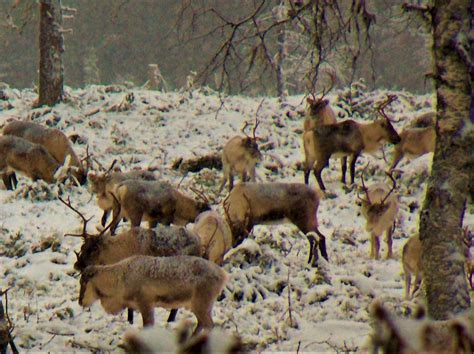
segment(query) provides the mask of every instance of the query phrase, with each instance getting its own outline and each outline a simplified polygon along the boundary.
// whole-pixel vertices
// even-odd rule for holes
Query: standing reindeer
[[[140,170],[135,170],[127,172],[111,172],[114,164],[116,160],[105,173],[101,174],[90,173],[88,176],[89,182],[89,187],[92,193],[97,194],[97,205],[104,211],[101,220],[102,226],[105,226],[108,216],[112,210],[114,201],[111,197],[110,191],[113,191],[116,185],[126,180],[146,180],[151,181],[156,180],[156,176],[152,172]]]
[[[360,198],[361,202],[362,213],[366,220],[366,230],[371,234],[371,250],[370,254],[371,258],[379,259],[380,241],[380,237],[384,231],[386,234],[387,250],[386,259],[392,258],[392,235],[394,228],[395,219],[398,211],[398,199],[396,195],[392,194],[396,187],[396,182],[392,175],[388,174],[392,182],[391,188],[384,183],[378,183],[371,185],[368,189],[365,185],[363,175],[365,171],[361,174],[362,188],[366,195],[365,199]]]
[[[308,263],[316,266],[318,258],[318,245],[323,258],[328,259],[325,240],[325,236],[318,230],[317,211],[322,195],[321,191],[312,188],[306,185],[298,183],[252,183],[248,182],[237,184],[224,201],[224,208],[227,220],[232,232],[234,246],[240,244],[250,232],[254,225],[288,220],[296,226],[306,235],[310,246]],[[319,238],[317,243],[314,234]]]
[[[155,257],[139,255],[127,258],[115,264],[90,266],[81,273],[80,283],[79,304],[84,307],[90,307],[96,300],[100,300],[102,306],[107,313],[116,314],[128,307],[140,312],[143,319],[143,326],[154,326],[154,307],[158,306],[172,309],[184,307],[192,311],[199,322],[194,333],[198,333],[201,329],[211,329],[213,325],[212,314],[212,307],[228,279],[227,273],[216,264],[198,257],[189,256]]]
[[[158,257],[165,257],[181,255],[201,256],[201,246],[200,239],[192,232],[187,231],[185,228],[173,226],[158,226],[153,230],[149,230],[138,227],[132,228],[115,236],[105,232],[110,228],[112,222],[97,235],[92,235],[87,233],[87,224],[90,219],[86,219],[82,213],[72,206],[70,200],[65,201],[61,197],[57,197],[61,202],[80,216],[83,222],[82,234],[67,234],[67,236],[81,237],[83,241],[80,251],[76,252],[77,260],[74,265],[75,269],[82,272],[87,267],[91,265],[103,265],[112,264],[135,255],[146,255]],[[173,309],[169,314],[168,322],[174,321],[178,310]],[[133,324],[133,311],[129,310],[128,315],[129,322]]]
[[[43,146],[56,161],[61,165],[65,163],[67,156],[70,156],[70,165],[72,168],[72,174],[81,185],[87,182],[87,167],[85,168],[73,149],[69,140],[64,133],[57,129],[45,127],[36,123],[24,121],[14,121],[9,123],[4,127],[3,132],[4,135],[10,135],[23,138],[33,143]],[[87,155],[86,160],[89,159]]]
[[[305,143],[305,157],[306,157],[304,177],[305,184],[309,184],[309,175],[313,167],[314,174],[321,189],[326,190],[321,175],[323,169],[328,166],[331,156],[336,155],[343,156],[342,163],[342,173],[341,180],[345,185],[345,178],[347,166],[347,155],[351,155],[350,167],[351,183],[354,183],[355,175],[355,165],[358,157],[362,152],[373,153],[379,149],[383,141],[387,141],[394,144],[400,143],[400,138],[384,111],[385,107],[397,98],[394,96],[390,96],[387,100],[379,106],[378,111],[383,118],[367,124],[359,123],[352,120],[348,120],[334,124],[317,126],[313,129],[305,134],[305,139],[311,140],[312,143]]]
[[[241,177],[241,181],[244,182],[247,180],[247,175],[249,175],[251,181],[255,182],[255,165],[261,160],[262,155],[258,147],[257,140],[255,133],[260,121],[256,119],[252,137],[245,134],[245,128],[249,125],[247,121],[241,131],[247,136],[235,136],[228,141],[224,147],[222,155],[223,173],[223,178],[220,191],[222,191],[227,181],[229,192],[231,191],[234,185],[234,174],[238,173]]]

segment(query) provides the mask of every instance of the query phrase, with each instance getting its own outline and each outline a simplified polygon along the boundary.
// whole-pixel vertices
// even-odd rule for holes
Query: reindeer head
[[[309,111],[310,116],[315,116],[320,112],[329,104],[329,100],[327,99],[320,99],[308,97],[307,100]]]
[[[114,203],[117,203],[118,207],[118,214],[114,218],[99,234],[93,235],[87,233],[87,224],[92,218],[85,218],[85,216],[75,208],[72,206],[69,196],[67,202],[58,195],[58,199],[69,208],[79,215],[83,222],[83,226],[81,234],[67,234],[64,236],[82,237],[84,242],[79,252],[75,252],[77,259],[74,265],[74,269],[81,271],[92,264],[96,264],[102,248],[104,238],[103,238],[106,232],[116,220],[119,216],[120,212],[120,205],[114,194],[110,192],[110,194],[114,199]]]
[[[102,174],[97,174],[94,172],[89,173],[87,177],[89,181],[89,190],[93,193],[97,194],[98,195],[102,195],[104,194],[106,190],[106,186],[110,179],[110,176],[114,166],[118,160],[114,160],[108,170],[107,170]]]
[[[368,229],[372,225],[377,223],[385,212],[389,209],[391,203],[386,203],[388,198],[396,188],[396,182],[392,175],[393,174],[386,173],[392,182],[392,187],[390,190],[380,202],[374,202],[370,200],[368,189],[365,184],[364,177],[365,172],[368,166],[368,164],[362,172],[361,176],[362,186],[362,190],[366,193],[366,198],[361,198],[359,195],[358,197],[361,203],[363,213],[367,220]]]
[[[257,161],[261,161],[262,155],[259,149],[257,142],[256,130],[258,126],[260,123],[256,117],[254,127],[252,133],[252,137],[246,134],[245,129],[251,124],[246,121],[245,121],[244,125],[241,130],[245,135],[246,136],[242,141],[242,146],[247,153],[254,159]]]
[[[330,84],[328,88],[324,88],[319,97],[316,97],[314,90],[314,85],[311,93],[311,97],[307,97],[307,100],[309,111],[310,116],[316,116],[329,104],[329,100],[325,98],[327,94],[331,91],[334,86],[336,78],[335,73],[327,72],[331,80]]]
[[[387,99],[378,106],[377,109],[378,113],[385,119],[378,120],[377,122],[381,133],[382,139],[387,141],[393,144],[397,144],[402,140],[392,125],[393,119],[390,119],[384,110],[388,105],[398,98],[394,95],[388,95]]]

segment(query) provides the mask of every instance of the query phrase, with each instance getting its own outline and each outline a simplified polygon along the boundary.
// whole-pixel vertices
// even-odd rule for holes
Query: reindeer
[[[124,217],[130,220],[132,227],[140,225],[142,219],[148,221],[150,228],[154,228],[158,223],[168,225],[172,223],[178,225],[185,225],[189,222],[193,222],[200,213],[210,209],[208,202],[197,201],[183,194],[174,188],[168,182],[147,181],[141,180],[127,180],[115,185],[113,193],[117,196],[120,207],[115,203],[113,209],[114,222],[112,223],[111,230],[112,234],[114,234],[120,219]]]
[[[139,255],[127,258],[115,264],[88,266],[81,274],[80,283],[79,304],[84,307],[90,307],[96,300],[100,300],[102,306],[107,313],[116,314],[127,307],[137,310],[141,313],[144,327],[153,326],[154,322],[154,307],[158,306],[171,309],[185,307],[194,313],[199,322],[194,333],[198,333],[201,329],[211,329],[213,325],[212,315],[212,307],[228,279],[227,273],[216,264],[198,257],[189,256],[157,257]]]
[[[310,93],[312,97],[307,97],[307,101],[308,107],[306,114],[304,122],[304,133],[313,129],[317,126],[324,125],[333,124],[337,123],[336,115],[331,106],[328,99],[325,99],[326,94],[331,91],[334,85],[335,81],[335,76],[331,74],[331,84],[329,88],[323,90],[320,97],[315,96],[314,92]]]
[[[408,240],[403,247],[402,256],[402,264],[405,276],[405,299],[409,300],[413,297],[415,293],[419,288],[421,284],[422,278],[421,253],[421,243],[418,235],[414,235]],[[414,287],[410,296],[411,278],[413,274],[415,276]]]
[[[75,252],[77,259],[74,265],[75,269],[82,272],[87,266],[94,265],[103,265],[112,264],[135,255],[146,255],[158,257],[164,257],[182,255],[201,256],[201,243],[199,237],[194,233],[189,231],[182,227],[158,225],[154,230],[149,230],[138,227],[134,227],[115,236],[106,233],[112,224],[112,222],[97,235],[92,235],[87,232],[87,223],[92,219],[86,219],[84,215],[72,205],[70,199],[66,201],[58,196],[58,199],[65,205],[79,215],[83,222],[82,232],[79,234],[66,234],[66,236],[82,237],[83,243],[79,252]],[[173,309],[169,314],[168,322],[174,321],[178,310]],[[129,309],[128,316],[129,323],[133,323],[133,311]],[[110,195],[115,198],[114,194]]]
[[[419,288],[422,281],[422,267],[421,263],[422,251],[422,245],[418,235],[415,235],[410,238],[403,247],[402,262],[405,275],[405,298],[409,299],[413,297],[415,293]],[[462,239],[464,250],[465,264],[467,279],[471,289],[474,289],[473,286],[472,279],[474,270],[472,256],[470,249],[472,242],[472,235],[467,226],[463,230]],[[411,275],[415,274],[415,281],[413,290],[410,297]]]
[[[108,216],[112,210],[114,201],[110,196],[110,192],[114,189],[116,185],[126,180],[144,180],[151,181],[156,180],[156,176],[152,172],[140,170],[135,170],[127,172],[111,172],[116,161],[115,159],[111,166],[105,173],[101,174],[89,173],[88,177],[89,183],[89,188],[91,192],[97,195],[97,204],[103,211],[103,215],[101,219],[101,225],[105,226]]]
[[[230,193],[234,185],[234,174],[239,173],[241,177],[241,181],[244,182],[247,180],[247,175],[250,175],[250,180],[255,182],[255,165],[262,159],[262,155],[258,147],[256,134],[256,130],[259,124],[259,122],[256,118],[253,130],[253,136],[251,137],[246,134],[245,130],[249,123],[245,122],[244,126],[241,130],[245,135],[245,137],[239,136],[235,136],[228,141],[224,147],[222,155],[223,175],[222,183],[219,190],[222,191],[227,181],[229,182],[228,187]]]
[[[57,179],[56,174],[61,166],[48,152],[45,148],[40,145],[32,143],[25,139],[14,136],[0,136],[0,172],[3,181],[7,189],[11,190],[17,186],[16,177],[12,177],[12,172],[20,172],[35,181],[41,179],[49,183],[54,183]]]
[[[392,182],[391,188],[384,183],[376,183],[367,188],[365,185],[363,174],[366,172],[364,170],[361,176],[362,184],[362,189],[366,195],[366,199],[360,198],[361,203],[362,213],[366,220],[366,229],[371,235],[371,247],[370,258],[379,259],[380,239],[381,233],[386,232],[387,251],[386,258],[388,259],[392,257],[392,235],[394,228],[395,219],[398,211],[398,200],[396,195],[392,194],[396,187],[396,182],[392,175],[387,173]]]
[[[227,220],[232,232],[234,246],[239,245],[250,232],[254,225],[270,222],[278,222],[287,219],[296,226],[306,235],[310,246],[308,264],[313,260],[312,266],[316,266],[318,255],[318,246],[323,257],[327,260],[328,256],[326,249],[325,236],[318,230],[317,211],[322,195],[321,191],[313,189],[306,185],[297,183],[252,183],[248,182],[237,184],[224,201],[224,208]],[[320,238],[316,244],[315,234]]]
[[[85,184],[87,180],[87,174],[88,166],[84,167],[82,162],[75,153],[71,145],[69,140],[64,133],[57,129],[45,127],[36,123],[24,121],[12,121],[5,126],[3,130],[3,135],[10,135],[23,138],[33,143],[43,146],[49,153],[60,165],[64,165],[67,156],[70,156],[70,166],[73,167],[72,174],[81,185]],[[88,164],[88,155],[85,160]]]
[[[401,140],[400,143],[395,146],[392,164],[391,165],[390,170],[394,169],[404,156],[408,156],[411,158],[415,158],[434,151],[436,138],[435,124],[436,114],[435,112],[428,112],[419,116],[411,123],[409,127],[404,129],[400,135]]]
[[[349,120],[340,123],[318,126],[313,129],[305,135],[305,139],[308,139],[308,143],[305,142],[305,155],[306,159],[304,177],[305,184],[309,184],[309,176],[311,169],[314,165],[314,174],[321,189],[325,191],[325,187],[321,177],[322,170],[328,166],[330,157],[336,154],[342,156],[342,171],[341,182],[345,184],[345,178],[347,166],[347,155],[351,155],[350,169],[351,179],[351,183],[354,183],[355,175],[355,166],[357,158],[362,152],[371,153],[375,152],[380,146],[382,141],[387,141],[394,144],[400,143],[400,138],[384,111],[385,107],[396,99],[395,95],[390,97],[378,107],[378,112],[384,117],[371,123],[365,124]]]
[[[232,247],[232,235],[230,227],[224,219],[215,211],[206,211],[200,214],[199,214],[195,221],[195,224],[193,228],[194,233],[198,235],[201,241],[201,255],[205,258],[219,265],[222,265],[225,253]]]

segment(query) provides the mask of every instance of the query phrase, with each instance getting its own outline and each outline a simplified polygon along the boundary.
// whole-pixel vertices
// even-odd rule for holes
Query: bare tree
[[[423,273],[427,299],[428,312],[431,317],[438,320],[446,320],[450,315],[459,313],[469,308],[470,301],[464,268],[464,257],[462,241],[462,224],[468,196],[473,187],[474,173],[472,148],[474,144],[474,112],[471,95],[473,78],[472,59],[472,38],[473,29],[471,19],[474,12],[474,2],[470,0],[435,0],[432,5],[404,4],[405,9],[419,12],[431,27],[433,42],[434,71],[433,75],[436,89],[437,107],[436,144],[430,178],[420,220],[420,239],[422,243],[422,254]]]
[[[218,88],[232,92],[236,82],[240,85],[240,90],[244,90],[263,78],[271,77],[273,82],[282,83],[275,76],[281,73],[281,66],[277,65],[275,58],[279,58],[278,53],[279,49],[278,40],[286,26],[290,26],[293,33],[299,33],[297,42],[301,42],[291,50],[299,53],[294,63],[296,68],[306,68],[302,77],[293,77],[295,81],[309,80],[309,89],[314,90],[320,68],[330,65],[328,59],[335,54],[337,48],[343,43],[355,44],[350,60],[354,68],[361,53],[360,47],[364,44],[370,45],[370,29],[376,18],[368,9],[366,0],[354,0],[350,2],[335,0],[328,1],[306,0],[285,0],[286,8],[285,16],[271,16],[272,11],[280,6],[280,1],[254,1],[247,5],[250,9],[248,14],[240,17],[215,6],[205,6],[202,2],[182,0],[180,17],[189,21],[181,21],[181,30],[191,32],[198,38],[218,32],[222,33],[223,40],[210,59],[207,65],[200,73],[199,78],[205,84],[213,74],[219,73]],[[203,24],[210,16],[216,25],[210,29]],[[195,33],[199,21],[205,29],[205,33]]]
[[[39,75],[39,94],[38,105],[54,105],[62,100],[64,93],[63,89],[64,73],[62,57],[64,50],[62,30],[62,13],[61,0],[40,0],[40,27],[39,42],[40,52]]]

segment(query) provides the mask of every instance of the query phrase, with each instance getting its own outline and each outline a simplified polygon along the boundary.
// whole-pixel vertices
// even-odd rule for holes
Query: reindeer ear
[[[307,103],[311,105],[314,104],[314,100],[310,97],[307,97],[306,102],[307,100]]]

